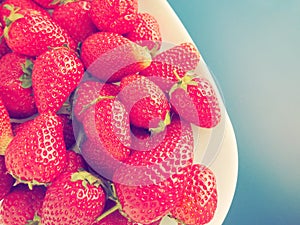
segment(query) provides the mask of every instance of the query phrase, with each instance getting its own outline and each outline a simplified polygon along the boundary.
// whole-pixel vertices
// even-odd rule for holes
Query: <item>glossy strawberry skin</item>
[[[120,81],[123,77],[130,74],[134,74],[144,69],[150,65],[151,60],[151,56],[148,50],[132,42],[128,39],[116,33],[108,32],[99,32],[90,36],[83,42],[81,50],[81,58],[88,72],[94,76],[105,82],[116,82]]]
[[[6,169],[4,156],[0,156],[0,202],[6,194],[8,194],[13,185],[14,181],[13,177],[9,174],[7,173],[7,169]]]
[[[0,59],[6,54],[10,52],[11,52],[11,51],[7,45],[4,37],[3,36],[3,29],[1,25],[1,22],[0,24]],[[1,16],[1,12],[0,14]]]
[[[120,90],[119,86],[117,85],[98,82],[98,81],[89,80],[79,84],[76,91],[74,99],[73,110],[75,116],[78,121],[81,122],[86,114],[86,107],[90,104],[96,99],[100,96],[117,96]]]
[[[132,30],[137,17],[138,7],[138,0],[117,0],[113,1],[107,0],[94,0],[92,2],[91,17],[94,23],[98,28],[98,29],[102,31],[107,31],[122,34],[126,33]]]
[[[167,126],[164,140],[158,146],[153,149],[147,149],[144,151],[134,152],[124,165],[117,170],[114,177],[114,181],[116,189],[117,196],[122,207],[122,211],[131,219],[142,224],[148,224],[157,221],[168,213],[176,204],[181,196],[183,188],[185,175],[182,169],[192,164],[193,158],[193,139],[192,130],[190,124],[180,120],[176,115],[171,124]]]
[[[63,171],[64,172],[77,172],[81,169],[87,170],[88,168],[88,166],[83,158],[80,154],[75,152],[71,150],[67,150],[66,153],[66,165]]]
[[[53,20],[64,29],[68,32],[71,37],[76,43],[82,42],[89,36],[97,31],[97,29],[93,23],[89,15],[91,4],[89,1],[75,1],[73,2],[68,2],[64,4],[60,5],[54,9],[52,16]]]
[[[103,210],[106,197],[104,192],[101,186],[97,187],[90,184],[87,184],[85,188],[81,180],[75,181],[71,181],[72,172],[67,172],[62,174],[48,187],[42,208],[42,218],[41,223],[44,225],[49,225],[56,224],[59,220],[61,225],[68,225],[72,224],[89,225],[101,214]]]
[[[121,90],[119,96],[122,102],[126,107],[127,111],[130,112],[130,121],[133,125],[147,129],[151,128],[155,128],[159,127],[159,123],[165,120],[166,117],[170,110],[170,106],[166,97],[160,88],[153,82],[147,78],[140,75],[134,74],[123,78],[120,84]]]
[[[71,93],[76,88],[84,74],[84,70],[83,65],[80,60],[75,53],[71,50],[62,46],[61,48],[56,48],[47,51],[41,55],[36,59],[32,74],[32,83],[36,105],[40,113],[49,111],[53,112],[57,112],[63,104],[67,99]]]
[[[151,50],[152,49],[159,50],[161,45],[162,39],[162,38],[159,25],[157,21],[151,14],[147,13],[138,13],[137,19],[134,26],[134,29],[126,34],[125,36],[132,41],[146,47]]]
[[[182,88],[178,88],[171,94],[170,99],[171,104],[174,109],[181,117],[190,122],[198,126],[205,128],[211,128],[216,126],[220,122],[221,116],[221,111],[218,99],[215,91],[213,87],[210,83],[206,78],[194,78],[192,81],[196,83],[196,84],[187,85],[187,91]]]
[[[192,43],[187,42],[179,45],[174,46],[162,52],[154,57],[152,61],[151,65],[144,70],[140,72],[140,74],[148,77],[152,80],[165,92],[169,92],[172,86],[177,82],[178,82],[178,78],[175,73],[181,78],[189,71],[195,70],[200,61],[200,53]]]
[[[5,161],[8,172],[20,181],[26,183],[34,185],[35,181],[44,184],[51,182],[59,175],[65,166],[66,160],[66,151],[65,144],[63,140],[63,129],[61,121],[57,115],[50,113],[43,113],[34,119],[34,121],[17,133],[13,140],[10,143],[7,149],[5,157]]]
[[[28,87],[24,88],[20,79],[24,73],[22,69],[26,62],[26,60],[31,60],[24,56],[14,53],[8,53],[0,59],[0,94],[8,112],[9,112],[10,117],[19,119],[22,118],[26,118],[31,116],[37,113],[37,109],[34,100],[32,87]]]
[[[0,155],[4,155],[9,144],[13,138],[13,134],[8,113],[5,107],[1,98],[0,96]]]
[[[60,47],[64,45],[68,45],[73,51],[76,47],[75,43],[65,30],[62,29],[58,24],[53,21],[51,17],[39,11],[30,9],[22,9],[17,13],[23,15],[23,18],[18,19],[10,24],[8,32],[8,36],[5,38],[8,45],[13,51],[18,53],[30,56],[38,56],[47,51],[49,47]]]
[[[0,211],[4,225],[15,225],[26,224],[28,220],[33,220],[35,214],[40,215],[40,211],[45,194],[46,190],[45,187],[33,187],[33,190],[29,190],[27,186],[23,185],[18,185],[17,187],[13,188],[11,192],[4,198],[2,205],[2,210]]]
[[[202,165],[196,164],[186,168],[186,179],[185,188],[183,192],[183,196],[178,204],[171,212],[172,216],[177,219],[189,225],[203,225],[209,223],[213,217],[217,207],[217,192],[216,179],[214,173],[208,168]]]

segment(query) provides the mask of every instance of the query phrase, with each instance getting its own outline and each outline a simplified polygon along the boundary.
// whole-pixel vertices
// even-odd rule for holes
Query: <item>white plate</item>
[[[215,173],[217,181],[218,199],[218,206],[214,217],[208,225],[221,225],[223,222],[229,210],[234,194],[236,186],[238,170],[238,157],[236,140],[232,125],[223,103],[221,103],[223,111],[223,118],[218,126],[213,130],[194,128],[196,132],[195,138],[197,147],[195,150],[196,157],[195,162],[207,165]],[[166,0],[141,0],[139,3],[140,11],[144,12],[148,12],[154,16],[159,22],[164,42],[179,44],[183,42],[193,42],[185,28],[175,13]],[[211,80],[216,89],[217,87],[211,74],[206,64],[202,58],[201,62],[196,71],[197,72]],[[175,222],[165,218],[160,225],[176,225]],[[218,98],[221,99],[220,93]]]

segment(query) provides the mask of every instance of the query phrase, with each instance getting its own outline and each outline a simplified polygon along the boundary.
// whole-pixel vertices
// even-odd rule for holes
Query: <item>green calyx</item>
[[[164,120],[160,121],[158,125],[159,126],[155,128],[151,128],[148,130],[152,133],[150,134],[156,134],[161,132],[165,130],[166,126],[167,126],[171,123],[171,119],[170,112],[167,112],[167,113]]]
[[[50,183],[42,183],[35,180],[27,181],[29,180],[23,180],[17,176],[11,173],[9,173],[14,179],[15,177],[15,184],[14,182],[13,186],[16,186],[21,183],[28,185],[28,187],[31,191],[33,188],[33,186],[43,186],[47,187]]]
[[[30,88],[32,85],[32,81],[31,76],[32,78],[33,63],[30,59],[26,59],[25,63],[21,65],[22,67],[23,74],[22,75],[19,79],[21,82],[21,86],[26,89],[26,88]]]
[[[24,225],[39,225],[41,220],[41,217],[36,214],[35,214],[33,219],[31,220],[27,220],[26,224]]]
[[[169,92],[169,94],[170,98],[172,94],[176,89],[181,88],[185,90],[187,92],[188,85],[189,86],[196,86],[199,84],[193,79],[197,76],[195,74],[191,72],[187,72],[182,78],[180,77],[176,70],[174,70],[174,74],[178,80],[178,82],[172,86],[172,87]]]
[[[102,181],[97,177],[88,172],[83,170],[83,171],[76,172],[72,174],[71,179],[72,182],[81,181],[82,181],[82,183],[83,187],[87,188],[87,185],[91,185],[96,187],[97,188],[102,185],[103,185]]]
[[[10,11],[10,14],[7,18],[5,15],[4,19],[5,25],[6,25],[4,29],[3,34],[6,39],[10,38],[9,37],[8,32],[9,34],[9,30],[13,22],[24,17],[24,15],[17,13],[20,9],[21,8],[17,7],[16,8],[12,5],[8,4],[6,4],[5,3],[4,8]]]
[[[114,96],[100,96],[90,102],[89,104],[83,106],[82,110],[79,112],[79,116],[80,115],[86,111],[87,109],[96,104],[100,101],[102,100],[109,99],[113,99],[116,97]]]

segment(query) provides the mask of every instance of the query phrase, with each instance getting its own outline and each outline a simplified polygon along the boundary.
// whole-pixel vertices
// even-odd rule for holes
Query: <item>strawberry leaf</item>
[[[32,85],[32,79],[31,79],[33,67],[33,63],[30,59],[26,59],[25,63],[21,65],[23,73],[21,77],[18,79],[22,82],[21,86],[26,89],[26,88],[30,88]]]

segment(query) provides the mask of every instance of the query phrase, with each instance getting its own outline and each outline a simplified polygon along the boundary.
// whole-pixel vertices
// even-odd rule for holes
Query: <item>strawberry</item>
[[[46,190],[45,187],[34,187],[30,190],[24,185],[19,185],[13,189],[8,195],[4,197],[2,205],[1,215],[3,220],[4,225],[14,225],[27,224],[27,222],[34,219],[35,215],[40,215],[40,211],[45,194]]]
[[[0,155],[4,155],[9,144],[13,138],[13,134],[8,113],[2,101],[1,96],[0,99]]]
[[[71,120],[69,115],[65,114],[58,114],[62,122],[63,127],[63,131],[64,141],[66,145],[66,149],[70,149],[75,143],[76,141],[73,130],[73,125],[72,120]]]
[[[73,224],[88,225],[92,224],[95,220],[103,211],[106,197],[104,191],[101,186],[101,181],[100,179],[85,171],[72,173],[70,172],[63,173],[48,187],[42,208],[42,215],[41,224],[46,225],[50,225],[59,223],[61,225],[68,225]]]
[[[129,117],[123,104],[114,97],[105,97],[100,96],[98,102],[93,106],[90,107],[95,109],[93,110],[89,110],[84,118],[83,123],[84,130],[87,136],[97,147],[94,149],[86,149],[92,152],[84,151],[89,155],[94,155],[101,164],[101,159],[105,158],[113,166],[120,161],[123,161],[129,157],[130,151],[130,142],[131,144],[130,134]],[[107,178],[108,174],[101,174],[106,171],[96,171],[103,176]],[[83,154],[84,157],[90,165],[90,163],[87,159],[85,154]],[[98,167],[91,166],[95,169]]]
[[[42,7],[48,9],[54,9],[58,6],[61,1],[59,0],[33,0]]]
[[[63,171],[64,172],[78,172],[81,168],[81,170],[85,169],[85,171],[88,167],[85,161],[82,156],[78,153],[75,152],[71,150],[67,150],[69,151],[66,151],[66,165]]]
[[[62,4],[55,8],[52,15],[53,20],[57,22],[57,24],[67,31],[76,43],[82,42],[89,36],[97,31],[97,29],[90,18],[89,13],[91,7],[91,3],[89,1],[85,1],[81,0],[82,1],[73,1]]]
[[[78,121],[82,121],[86,113],[85,112],[86,108],[96,99],[100,96],[117,96],[119,92],[119,86],[112,84],[105,84],[97,81],[89,80],[80,84],[77,89],[75,94],[73,108],[74,112],[73,110],[75,116]]]
[[[51,17],[44,13],[43,12],[31,9],[14,9],[12,5],[5,5],[11,12],[6,21],[6,26],[4,30],[4,36],[9,47],[14,51],[18,53],[30,56],[37,56],[41,54],[46,51],[50,47],[60,47],[64,45],[68,45],[72,49],[77,48],[74,42],[65,30],[64,30],[53,21]]]
[[[135,24],[134,25],[134,29],[126,34],[125,36],[132,41],[139,44],[143,46],[147,46],[148,49],[153,50],[151,49],[159,50],[161,45],[162,39],[162,38],[159,25],[155,17],[148,13],[138,13],[138,16]]]
[[[144,70],[140,72],[140,74],[148,77],[158,84],[164,92],[168,92],[171,88],[178,80],[176,73],[181,79],[187,71],[195,70],[200,61],[200,53],[192,43],[187,42],[175,46],[169,49],[164,51],[153,58],[151,65]]]
[[[29,124],[32,123],[33,123],[34,120],[32,119],[25,122],[21,123],[11,123],[12,131],[14,136],[23,129],[27,129]]]
[[[11,118],[26,118],[31,116],[37,113],[37,109],[35,103],[33,95],[33,91],[31,85],[31,75],[33,63],[30,59],[24,56],[14,53],[8,53],[0,59],[0,95]]]
[[[114,176],[115,192],[115,197],[117,202],[117,207],[129,218],[139,223],[146,224],[157,221],[168,213],[175,206],[182,194],[185,176],[182,169],[192,164],[193,158],[193,134],[190,124],[180,120],[178,116],[173,116],[171,125],[167,126],[164,140],[158,146],[153,149],[147,149],[144,151],[134,152],[126,162],[126,164],[122,165],[116,172]]]
[[[5,38],[3,36],[3,30],[0,22],[0,59],[6,54],[10,52],[10,50],[6,43]]]
[[[151,56],[149,52],[146,48],[140,46],[132,42],[128,39],[116,33],[108,32],[99,32],[90,36],[83,42],[81,50],[81,58],[86,68],[89,73],[103,81],[114,82],[118,82],[125,76],[130,74],[134,74],[144,69],[150,65],[151,60]]]
[[[47,51],[41,55],[36,59],[32,74],[32,83],[34,94],[35,101],[38,109],[40,113],[48,111],[57,112],[61,107],[67,99],[71,93],[76,88],[84,74],[84,70],[83,65],[73,50],[63,47],[59,47]]]
[[[172,106],[179,115],[186,120],[198,126],[205,128],[211,128],[216,126],[219,122],[221,118],[221,112],[218,99],[215,91],[213,87],[209,81],[205,78],[186,75],[181,79],[180,77],[178,83],[174,85],[170,92],[170,101]]]
[[[7,169],[6,169],[4,156],[0,156],[0,202],[6,194],[8,194],[14,182],[14,181],[13,177],[9,174],[7,173]]]
[[[92,225],[127,225],[142,225],[142,224],[134,222],[129,220],[120,213],[119,211],[116,211],[114,212],[103,219],[101,221],[93,223]],[[150,224],[148,225],[158,225],[160,224],[160,220]]]
[[[119,97],[126,107],[127,111],[130,112],[130,121],[133,125],[155,131],[159,131],[164,130],[165,126],[170,123],[170,107],[167,98],[158,86],[146,77],[140,75],[134,74],[135,75],[130,75],[122,79],[120,84],[121,90]]]
[[[102,31],[107,31],[122,34],[124,34],[132,30],[137,18],[138,6],[138,0],[113,0],[115,1],[107,0],[93,0],[92,3],[91,13],[90,14],[93,21],[97,28]]]
[[[184,224],[191,225],[200,225],[207,224],[213,218],[217,205],[217,196],[216,179],[214,173],[208,168],[202,165],[196,164],[191,166],[186,169],[186,179],[185,188],[183,192],[182,191],[183,196],[175,208],[171,210],[172,217],[173,217],[180,221]]]
[[[62,123],[57,115],[50,113],[44,113],[35,118],[34,121],[17,133],[13,140],[10,142],[5,155],[5,161],[8,172],[16,178],[18,182],[26,183],[30,186],[38,184],[43,184],[45,185],[53,181],[61,172],[65,166],[66,160],[66,151],[65,144],[63,140],[63,130]]]

